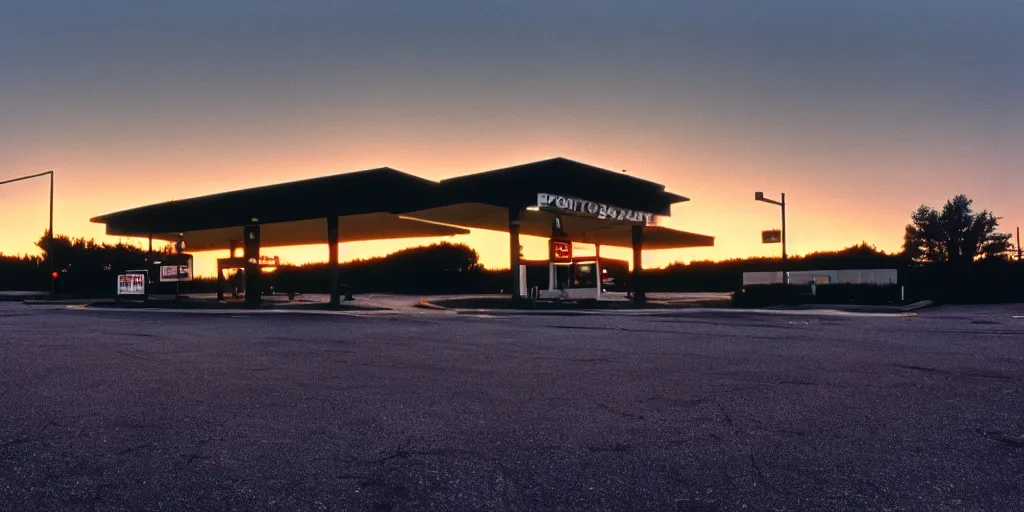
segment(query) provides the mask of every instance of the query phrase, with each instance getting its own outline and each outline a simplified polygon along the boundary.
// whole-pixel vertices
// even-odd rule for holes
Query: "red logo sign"
[[[572,257],[572,246],[571,242],[565,241],[561,241],[551,240],[551,247],[550,256],[552,261],[571,261]]]

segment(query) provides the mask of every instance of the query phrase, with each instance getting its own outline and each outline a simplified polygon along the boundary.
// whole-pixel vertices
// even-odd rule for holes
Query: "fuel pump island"
[[[527,290],[527,297],[538,299],[588,301],[600,299],[614,281],[608,274],[608,269],[603,266],[600,251],[601,243],[596,235],[594,241],[595,253],[593,257],[574,257],[572,237],[565,230],[563,216],[574,216],[587,217],[639,226],[653,225],[656,218],[652,213],[632,210],[578,198],[539,192],[536,205],[526,209],[547,212],[552,215],[551,236],[548,243],[547,280],[545,288],[528,285],[526,272],[520,271],[521,289]]]

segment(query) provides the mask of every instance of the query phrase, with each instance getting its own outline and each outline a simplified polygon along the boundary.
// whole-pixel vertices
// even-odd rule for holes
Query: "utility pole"
[[[1022,249],[1021,244],[1020,227],[1018,226],[1016,230],[1017,237],[1018,261],[1019,262],[1023,261],[1022,260],[1022,252],[1024,252],[1024,249]]]
[[[785,285],[789,285],[787,258],[787,244],[786,221],[786,204],[785,193],[781,193],[781,228],[782,250],[782,259],[783,281]]]
[[[789,280],[787,270],[787,252],[786,221],[786,210],[785,193],[781,193],[781,201],[776,201],[771,199],[765,198],[763,192],[755,192],[755,200],[775,205],[781,207],[781,212],[782,220],[780,237],[782,245],[782,276],[784,285],[789,285]]]
[[[49,176],[50,185],[49,198],[49,226],[47,240],[47,247],[46,251],[50,261],[50,298],[53,299],[55,294],[55,278],[56,270],[54,248],[53,218],[54,190],[54,171],[50,170],[41,173],[0,181],[1,185],[43,176]]]
[[[54,247],[53,242],[54,238],[53,225],[54,191],[54,174],[52,170],[48,171],[50,184],[49,199],[49,211],[48,244],[48,251],[50,258],[50,300],[55,299],[55,285],[56,281],[55,276],[55,255],[53,252]]]

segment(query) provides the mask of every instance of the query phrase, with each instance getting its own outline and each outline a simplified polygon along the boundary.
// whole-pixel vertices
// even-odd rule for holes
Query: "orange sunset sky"
[[[474,2],[444,2],[443,8],[386,1],[364,4],[226,2],[213,6],[141,5],[131,2],[29,2],[0,8],[0,179],[55,169],[55,228],[58,233],[108,240],[89,217],[134,206],[385,165],[434,180],[559,156],[657,181],[693,200],[674,207],[668,226],[716,236],[715,248],[646,252],[645,267],[680,261],[778,254],[779,246],[760,244],[760,230],[779,227],[778,208],[753,201],[753,192],[787,193],[790,253],[839,248],[864,241],[890,251],[898,250],[910,212],[922,203],[936,206],[960,192],[1003,217],[1001,229],[1011,232],[1024,216],[1024,3],[1004,1],[903,3],[877,0],[853,4],[720,2],[668,3],[521,2],[483,6]],[[47,222],[47,182],[35,180],[0,187],[0,253],[31,253]],[[507,234],[476,231],[453,240],[471,244],[488,267],[507,267]],[[342,259],[369,257],[433,239],[341,244]],[[293,263],[326,259],[326,247],[265,249]],[[545,257],[543,241],[526,239],[526,257]],[[197,273],[212,275],[214,255],[198,254]],[[627,258],[628,251],[609,249],[604,255]]]

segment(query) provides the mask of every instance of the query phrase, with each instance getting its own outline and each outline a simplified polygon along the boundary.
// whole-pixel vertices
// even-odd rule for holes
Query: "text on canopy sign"
[[[644,225],[653,225],[655,221],[655,214],[648,212],[633,210],[588,200],[546,193],[538,193],[537,206],[542,209],[554,209],[580,215]]]

